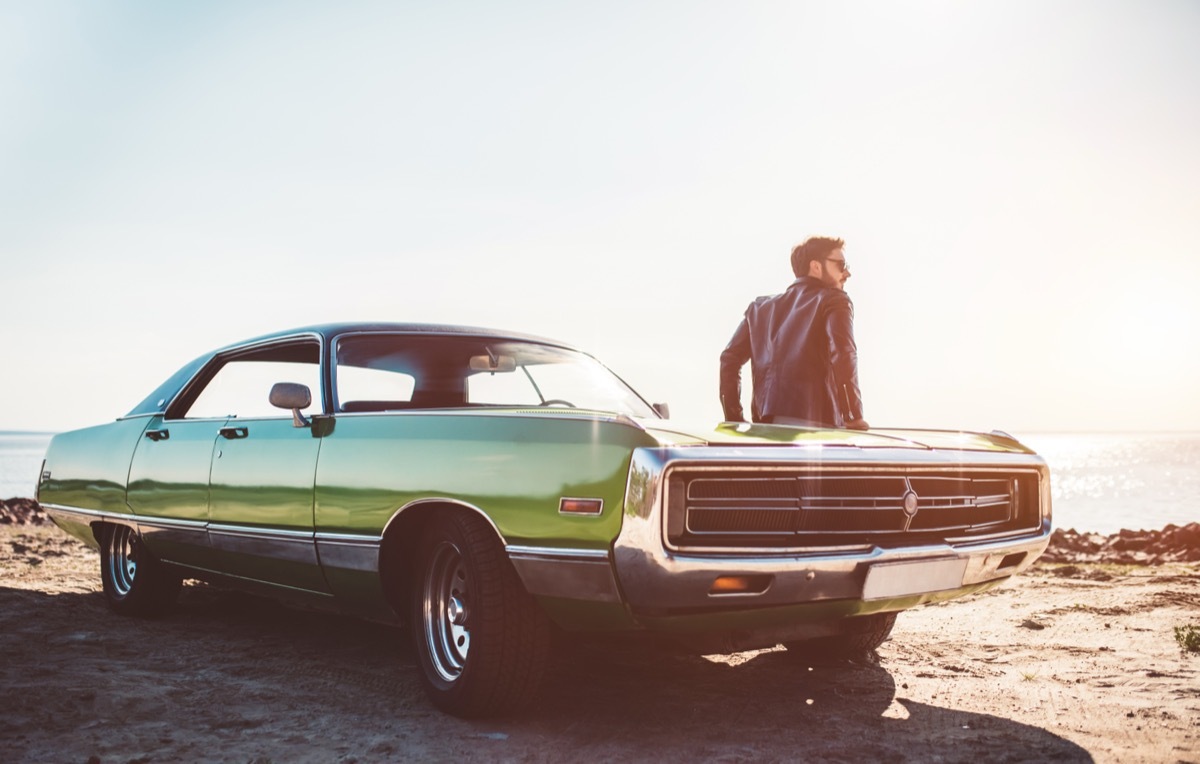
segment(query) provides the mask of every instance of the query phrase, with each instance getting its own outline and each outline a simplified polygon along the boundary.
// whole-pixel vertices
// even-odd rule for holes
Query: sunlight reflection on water
[[[1123,529],[1159,529],[1170,523],[1181,525],[1200,520],[1200,433],[1099,433],[1077,434],[1039,433],[1017,436],[1026,444],[1042,455],[1050,466],[1055,527],[1110,533]]]

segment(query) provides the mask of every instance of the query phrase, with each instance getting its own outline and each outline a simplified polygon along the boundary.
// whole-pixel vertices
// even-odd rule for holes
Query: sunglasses
[[[848,268],[846,260],[843,258],[839,258],[825,257],[824,260],[838,264],[838,266],[842,271],[846,271]]]

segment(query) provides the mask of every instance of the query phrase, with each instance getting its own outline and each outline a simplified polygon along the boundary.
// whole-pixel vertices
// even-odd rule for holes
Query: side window
[[[292,382],[306,385],[312,393],[312,404],[302,411],[307,414],[321,413],[321,401],[319,347],[314,343],[267,349],[233,357],[221,366],[186,407],[185,418],[220,418],[224,417],[251,418],[281,418],[290,416],[290,412],[273,406],[269,403],[269,393],[274,384],[280,382]]]
[[[371,410],[386,410],[389,403],[406,403],[411,401],[415,385],[415,379],[411,374],[383,369],[359,367],[339,364],[337,368],[337,378],[336,387],[342,411]]]
[[[473,404],[492,404],[497,405],[536,406],[542,401],[526,374],[519,372],[498,373],[492,372],[481,372],[467,378],[467,400]]]

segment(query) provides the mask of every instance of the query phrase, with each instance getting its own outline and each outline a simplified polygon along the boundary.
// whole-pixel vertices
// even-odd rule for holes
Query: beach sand
[[[100,591],[98,555],[52,526],[0,525],[0,747],[7,762],[137,762],[180,761],[371,762],[404,760],[585,761],[1045,761],[1200,762],[1200,654],[1182,652],[1174,627],[1200,624],[1200,564],[1116,565],[1105,562],[1038,563],[1030,572],[981,595],[901,613],[892,639],[868,662],[811,667],[781,649],[715,657],[683,657],[622,646],[567,643],[556,658],[541,704],[520,718],[471,722],[440,714],[425,701],[418,684],[412,648],[397,630],[344,617],[301,611],[207,585],[187,585],[174,612],[155,621],[117,617],[107,609]]]

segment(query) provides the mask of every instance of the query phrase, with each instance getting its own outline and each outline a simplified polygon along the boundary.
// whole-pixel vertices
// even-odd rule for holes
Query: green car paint
[[[484,510],[507,543],[606,549],[620,528],[620,510],[632,448],[656,444],[642,429],[591,417],[516,410],[507,415],[495,413],[479,416],[448,413],[339,417],[333,432],[322,441],[316,484],[316,521],[319,531],[378,535],[396,511],[414,502],[432,498],[445,499]],[[558,513],[562,497],[598,498],[605,503],[600,516],[574,517]]]
[[[45,466],[39,480],[40,501],[102,512],[124,513],[129,511],[126,502],[126,490],[131,456],[146,427],[146,419],[124,419],[111,423],[54,435]],[[75,529],[80,534],[87,540],[88,532]]]
[[[249,419],[226,422],[219,432],[211,459],[208,508],[209,538],[216,554],[213,561],[216,569],[227,574],[313,592],[326,592],[328,588],[310,539],[314,530],[313,483],[321,440],[286,419]]]
[[[653,444],[653,440],[636,427],[586,415],[515,410],[477,415],[442,413],[339,416],[330,434],[322,438],[315,489],[315,523],[323,540],[334,534],[378,538],[395,530],[395,519],[429,506],[441,509],[457,506],[473,508],[487,517],[505,543],[606,551],[619,531],[630,455],[635,447]],[[387,614],[380,568],[323,557],[325,574],[333,593],[351,610],[372,618]],[[562,498],[600,499],[603,511],[593,516],[572,516],[558,512]],[[594,609],[607,613],[602,622],[615,616],[628,627],[627,611],[585,603],[576,611]],[[561,623],[571,627],[575,618],[567,617]],[[596,621],[596,616],[582,615],[584,622]]]

